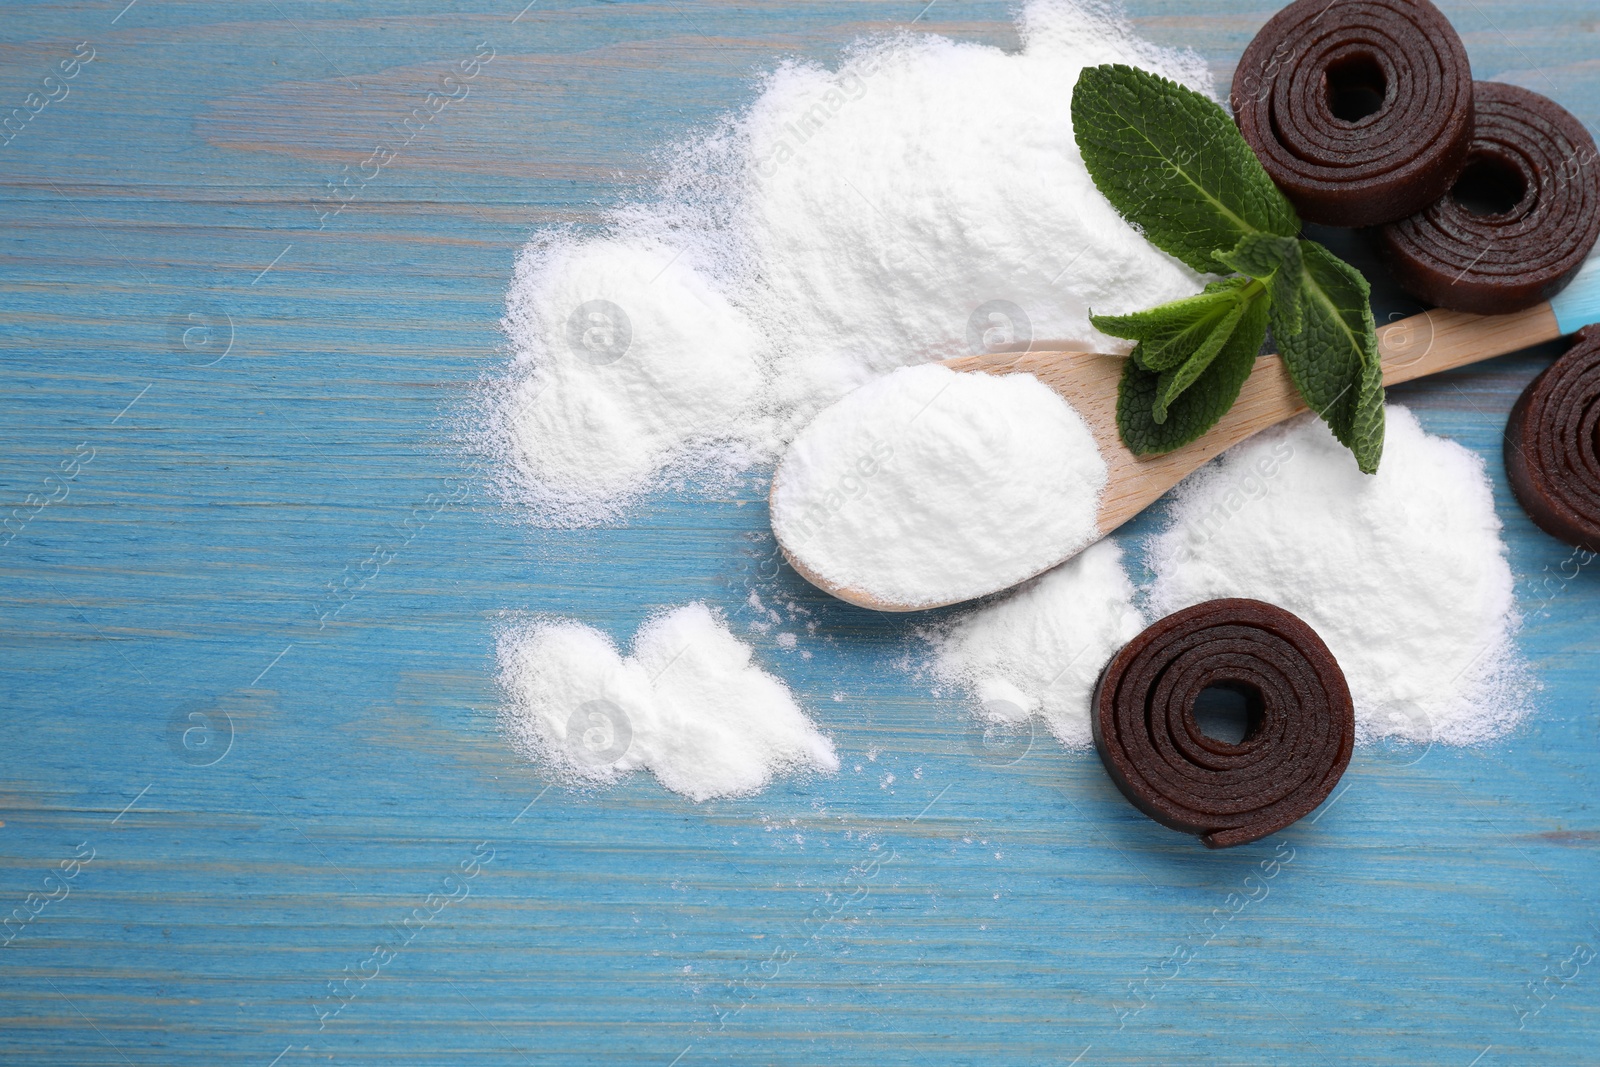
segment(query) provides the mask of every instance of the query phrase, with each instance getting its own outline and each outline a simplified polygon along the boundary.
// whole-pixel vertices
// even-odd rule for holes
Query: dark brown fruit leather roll
[[[1351,759],[1354,731],[1353,703],[1343,673],[1322,639],[1297,616],[1269,604],[1249,599],[1220,599],[1184,609],[1152,625],[1115,656],[1102,674],[1094,696],[1093,735],[1102,762],[1121,791],[1141,811],[1170,828],[1198,836],[1210,848],[1230,847],[1262,839],[1304,817],[1329,796]],[[1252,722],[1244,738],[1235,745],[1202,734],[1192,712],[1197,698],[1209,687],[1231,687],[1252,696]]]
[[[1600,327],[1591,326],[1578,333],[1576,344],[1529,385],[1513,408],[1505,434],[1504,457],[1511,486],[1522,507],[1539,527],[1558,539],[1590,552],[1600,552]]]
[[[1474,127],[1474,88],[1466,50],[1447,18],[1426,0],[1299,0],[1275,15],[1247,47],[1235,75],[1230,100],[1240,130],[1268,172],[1306,220],[1333,226],[1366,227],[1406,218],[1443,197],[1464,168]]]
[[[1582,123],[1559,105],[1538,93],[1507,84],[1484,82],[1476,85],[1476,128],[1466,167],[1448,195],[1414,216],[1381,228],[1380,242],[1395,279],[1407,292],[1430,304],[1478,314],[1504,314],[1527,309],[1558,294],[1573,278],[1600,236],[1600,173],[1595,142]]]

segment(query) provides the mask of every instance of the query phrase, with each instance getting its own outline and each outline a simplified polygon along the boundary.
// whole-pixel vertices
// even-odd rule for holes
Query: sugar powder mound
[[[1005,598],[979,607],[928,634],[934,648],[933,671],[940,680],[961,686],[976,701],[979,718],[998,724],[1018,724],[1036,716],[1065,747],[1088,748],[1092,742],[1089,706],[1099,673],[1116,652],[1142,630],[1146,622],[1133,604],[1134,588],[1123,568],[1121,547],[1106,539]]]
[[[1189,60],[1143,46],[1124,25],[1090,17],[1070,5],[1035,5],[1023,27],[1028,36],[1021,54],[931,37],[907,37],[856,52],[835,74],[813,67],[786,67],[744,118],[750,160],[739,220],[763,279],[749,294],[754,314],[775,336],[784,399],[802,410],[908,361],[970,353],[972,326],[999,331],[993,340],[1016,343],[1042,337],[1080,341],[1100,350],[1120,344],[1090,327],[1088,309],[1146,306],[1196,291],[1195,277],[1139,237],[1097,191],[1077,151],[1068,108],[1080,69],[1099,62],[1153,60],[1162,72],[1195,81],[1205,77]],[[1062,36],[1043,49],[1033,35],[1066,22],[1078,32],[1070,45]],[[798,336],[786,326],[793,321],[807,325]]]
[[[1095,539],[1097,503],[1108,473],[1086,422],[1064,399],[1032,376],[955,372],[937,364],[897,370],[855,391],[820,413],[793,442],[775,476],[771,496],[771,524],[790,559],[820,582],[896,606],[921,608],[969,600],[1030,578]]]
[[[1209,92],[1209,75],[1196,55],[1160,50],[1138,39],[1125,21],[1078,4],[1036,1],[1024,10],[1020,53],[909,33],[857,42],[834,71],[809,63],[784,62],[766,76],[752,105],[705,134],[663,152],[665,176],[654,198],[614,210],[601,237],[546,232],[522,252],[509,295],[505,325],[516,361],[493,406],[491,445],[505,460],[506,487],[536,521],[563,526],[614,521],[634,497],[680,474],[713,475],[772,458],[813,415],[854,388],[898,367],[1002,345],[1049,339],[1110,352],[1126,346],[1093,330],[1087,314],[1131,311],[1195,293],[1202,280],[1139,237],[1094,188],[1074,143],[1069,104],[1080,69],[1101,62],[1132,62]]]
[[[738,443],[764,435],[758,405],[764,377],[758,334],[725,296],[672,250],[648,240],[615,238],[583,242],[549,241],[521,257],[506,317],[524,349],[548,355],[532,362],[507,390],[500,411],[511,447],[506,452],[516,479],[538,511],[579,523],[606,521],[654,476],[676,464],[691,470],[740,463],[748,452]]]
[[[602,632],[568,619],[540,619],[502,634],[498,648],[500,680],[505,697],[500,719],[504,730],[521,752],[572,779],[610,783],[635,770],[650,770],[665,787],[697,801],[759,792],[778,774],[839,769],[832,742],[817,730],[782,682],[753,663],[751,652],[704,603],[695,602],[651,618],[635,634],[630,655],[624,656]]]
[[[1238,446],[1184,485],[1171,511],[1169,525],[1151,546],[1150,564],[1156,575],[1148,606],[1158,616],[1214,597],[1243,596],[1267,601],[1294,612],[1319,632],[1345,672],[1356,706],[1358,741],[1387,737],[1467,745],[1505,734],[1529,709],[1533,683],[1512,639],[1518,624],[1511,574],[1483,460],[1455,442],[1426,434],[1408,409],[1389,406],[1383,463],[1375,476],[1365,476],[1322,424],[1306,417]]]

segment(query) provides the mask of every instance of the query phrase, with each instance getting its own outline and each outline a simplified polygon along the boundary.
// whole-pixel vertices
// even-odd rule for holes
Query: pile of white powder
[[[501,712],[502,728],[524,753],[573,778],[606,783],[634,770],[650,770],[664,786],[696,801],[758,792],[778,773],[812,770],[834,772],[839,768],[835,750],[796,703],[785,684],[753,663],[751,652],[705,604],[695,602],[652,618],[635,635],[630,654],[624,657],[603,633],[572,620],[541,619],[503,634],[498,649],[501,683],[507,696]]]
[[[1196,293],[1201,280],[1141,238],[1093,187],[1074,141],[1069,102],[1081,68],[1105,62],[1131,62],[1208,91],[1210,78],[1200,58],[1157,48],[1137,38],[1126,23],[1069,2],[1034,2],[1021,15],[1021,53],[910,33],[860,42],[833,71],[808,63],[784,63],[765,78],[753,104],[712,131],[667,153],[668,174],[655,200],[615,210],[600,237],[546,232],[520,255],[504,323],[517,357],[490,413],[492,446],[505,461],[504,487],[532,521],[554,526],[612,522],[643,492],[686,474],[702,480],[773,458],[810,417],[854,388],[895,368],[1030,340],[1064,340],[1092,350],[1125,352],[1127,345],[1092,330],[1087,314],[1128,312]]]
[[[1183,482],[1147,557],[1156,579],[1145,595],[1151,620],[1199,602],[1224,597],[1248,597],[1276,604],[1306,620],[1326,642],[1346,675],[1355,702],[1358,742],[1386,737],[1419,743],[1472,744],[1503,735],[1528,711],[1534,684],[1512,638],[1519,624],[1511,575],[1484,461],[1455,442],[1426,434],[1407,409],[1390,405],[1384,457],[1377,476],[1364,475],[1323,424],[1308,416],[1247,441]],[[1091,692],[1102,667],[1143,625],[1117,550],[1105,541],[1009,597],[984,605],[932,634],[937,676],[960,683],[973,696],[976,714],[994,720],[1037,714],[1066,746],[1088,747]]]
[[[1346,675],[1356,706],[1358,740],[1386,737],[1467,745],[1505,733],[1528,709],[1531,684],[1512,639],[1518,623],[1511,575],[1484,461],[1455,442],[1426,434],[1407,409],[1390,405],[1383,459],[1376,476],[1361,475],[1349,453],[1320,422],[1306,417],[1246,442],[1182,485],[1170,514],[1170,525],[1150,550],[1155,579],[1147,606],[1157,617],[1215,597],[1246,596],[1279,605],[1308,622],[1326,642]]]
[[[1016,724],[1036,716],[1064,746],[1085,747],[1092,743],[1089,709],[1094,686],[1104,665],[1145,626],[1145,620],[1133,606],[1134,587],[1123,570],[1121,548],[1109,539],[1093,546],[1009,596],[968,613],[950,625],[929,633],[935,650],[934,671],[941,680],[964,686],[974,698],[978,715],[991,722]]]
[[[772,528],[792,561],[829,586],[896,606],[921,608],[959,602],[1013,585],[1061,560],[1095,538],[1097,502],[1106,480],[1106,466],[1082,417],[1055,392],[1030,375],[958,373],[936,364],[898,370],[853,392],[818,415],[793,441],[775,475],[771,497]]]

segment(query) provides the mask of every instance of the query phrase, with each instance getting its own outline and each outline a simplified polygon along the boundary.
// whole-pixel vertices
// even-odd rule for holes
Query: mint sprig
[[[1129,315],[1091,317],[1100,331],[1137,342],[1120,382],[1118,428],[1129,449],[1140,456],[1170,451],[1203,436],[1233,405],[1271,326],[1292,381],[1310,407],[1324,419],[1368,474],[1377,470],[1383,443],[1383,390],[1369,288],[1361,275],[1318,243],[1300,238],[1301,221],[1221,107],[1198,93],[1139,68],[1107,64],[1083,70],[1071,102],[1076,139],[1093,181],[1116,209],[1158,247],[1203,275],[1232,270],[1237,275],[1211,284],[1198,296]]]
[[[1119,389],[1117,417],[1120,434],[1125,444],[1138,456],[1169,452],[1203,435],[1231,408],[1253,367],[1267,328],[1267,301],[1259,298],[1248,301],[1239,323],[1209,364],[1186,389],[1166,404],[1164,421],[1155,420],[1156,403],[1162,388],[1161,375],[1144,370],[1132,357],[1126,361]]]

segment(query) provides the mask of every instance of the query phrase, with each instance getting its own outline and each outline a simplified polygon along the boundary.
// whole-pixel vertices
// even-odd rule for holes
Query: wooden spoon
[[[1097,517],[1098,537],[1104,537],[1144,509],[1193,471],[1242,440],[1307,410],[1277,354],[1260,358],[1231,410],[1203,437],[1170,453],[1140,458],[1123,445],[1116,426],[1116,402],[1124,357],[1074,351],[1030,350],[991,353],[948,360],[943,365],[957,371],[996,374],[1030,373],[1065,398],[1087,422],[1108,467],[1108,476]],[[1561,337],[1565,334],[1550,303],[1507,316],[1482,316],[1436,309],[1379,329],[1378,340],[1385,385],[1392,385],[1509,353]],[[904,605],[885,602],[856,590],[834,586],[816,576],[778,538],[785,556],[798,574],[830,594],[860,606],[888,612],[921,610],[944,605]],[[1081,547],[1039,571],[1053,568],[1080,551]]]

